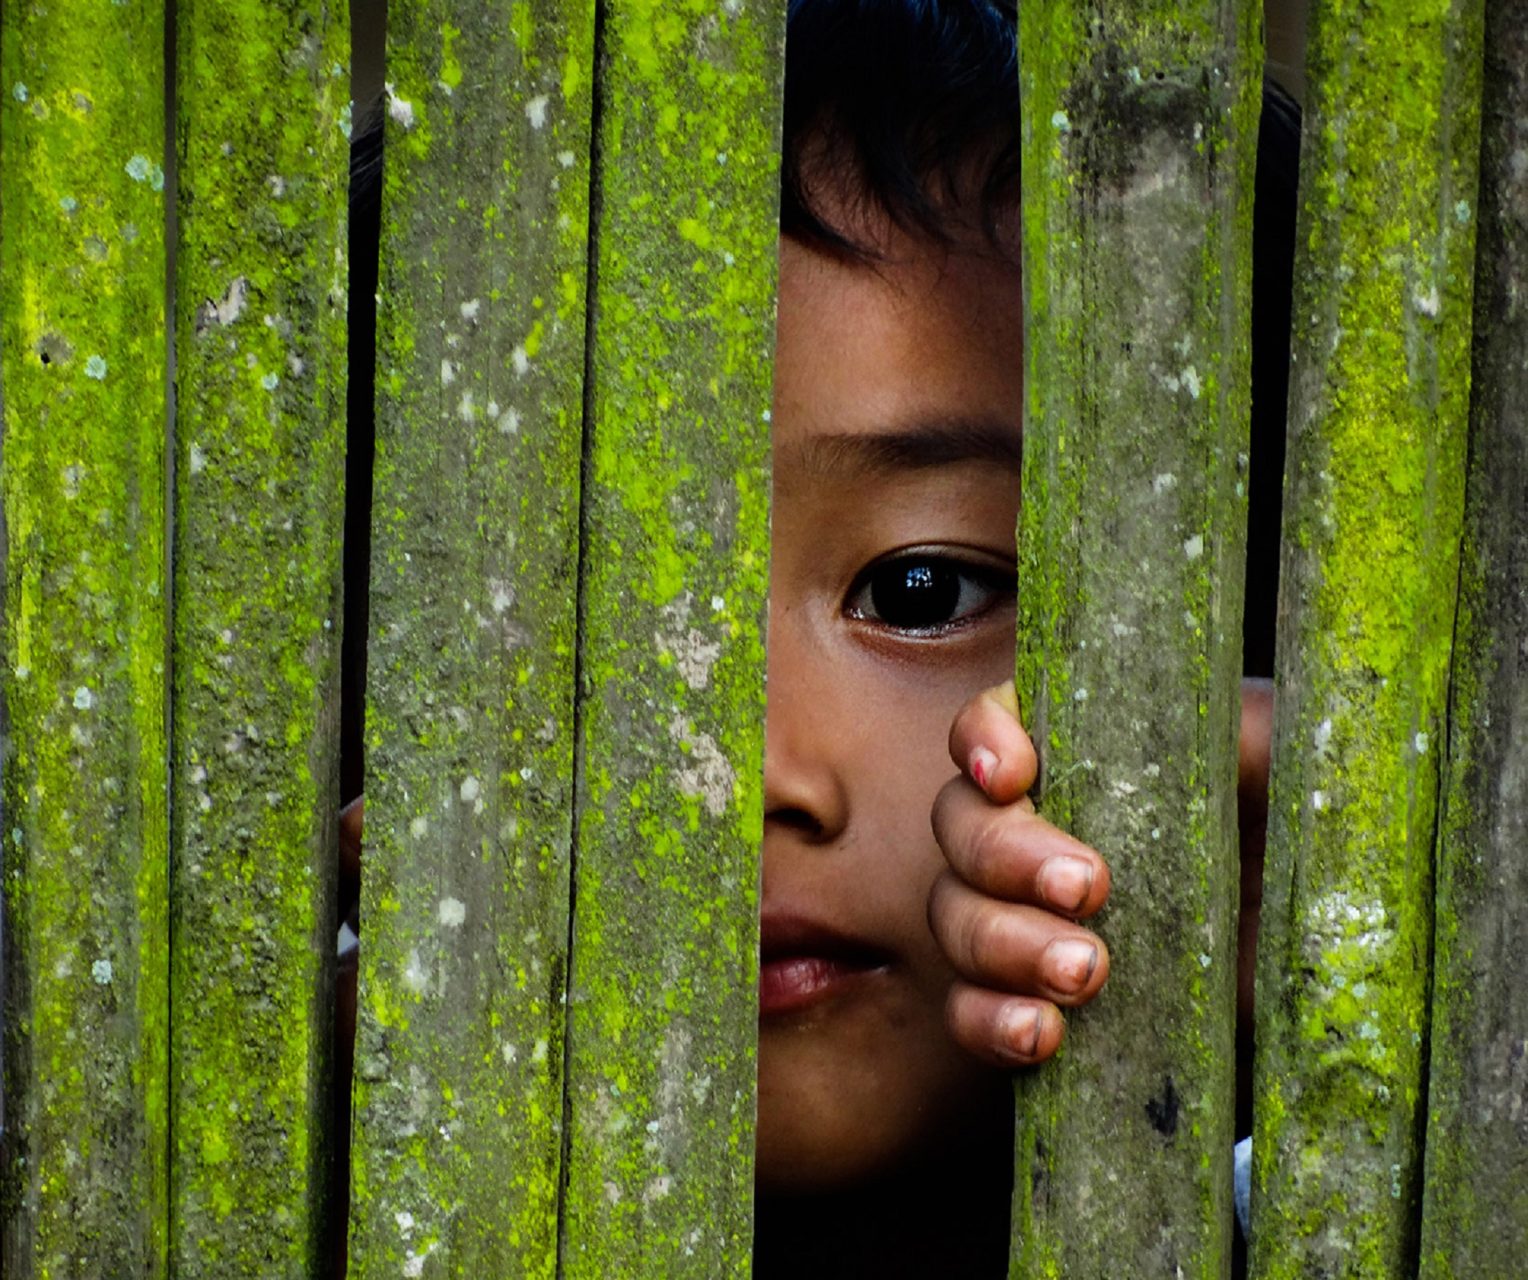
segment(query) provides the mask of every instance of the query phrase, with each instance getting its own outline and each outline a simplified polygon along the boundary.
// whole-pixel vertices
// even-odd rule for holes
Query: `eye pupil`
[[[933,627],[949,621],[954,616],[960,601],[961,575],[953,569],[923,561],[888,564],[871,581],[871,601],[878,617],[890,626],[912,629]]]

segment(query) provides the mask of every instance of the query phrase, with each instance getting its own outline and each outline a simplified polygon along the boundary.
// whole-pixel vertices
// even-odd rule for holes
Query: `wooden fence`
[[[329,0],[0,2],[0,401],[3,405],[3,1269],[9,1277],[314,1276],[326,1266],[334,1162],[350,1163],[350,1265],[356,1276],[721,1276],[749,1270],[770,388],[784,0],[394,0],[389,12],[366,719],[367,859],[352,1141],[331,1113],[346,326],[346,184],[351,122],[348,12]],[[1316,0],[1311,13],[1294,314],[1272,805],[1259,980],[1252,1275],[1511,1277],[1528,1248],[1528,436],[1528,30],[1526,0]],[[1021,1081],[1016,1142],[1014,1276],[1226,1276],[1230,1264],[1236,877],[1234,782],[1248,411],[1251,174],[1263,51],[1255,0],[1029,0],[1020,13],[1027,389],[1018,680],[1043,759],[1041,809],[1112,856],[1114,977],[1055,1063]]]

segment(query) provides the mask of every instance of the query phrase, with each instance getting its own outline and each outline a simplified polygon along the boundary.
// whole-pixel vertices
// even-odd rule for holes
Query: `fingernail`
[[[1093,882],[1094,870],[1090,862],[1071,856],[1059,855],[1046,860],[1039,873],[1038,888],[1043,900],[1059,910],[1071,912],[1079,910],[1087,899]]]
[[[1042,1026],[1039,1010],[1031,1005],[1021,1005],[1008,1009],[1005,1020],[1006,1036],[1011,1052],[1020,1058],[1033,1059],[1037,1053]]]
[[[985,746],[977,746],[971,750],[968,766],[971,776],[983,790],[987,789],[989,781],[994,775],[999,762],[995,753]]]
[[[1066,938],[1052,942],[1046,951],[1044,969],[1050,984],[1057,991],[1069,993],[1078,991],[1085,987],[1096,967],[1098,955],[1096,946],[1080,939]]]

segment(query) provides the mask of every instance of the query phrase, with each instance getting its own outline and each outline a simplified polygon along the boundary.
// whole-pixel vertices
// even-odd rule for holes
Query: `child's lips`
[[[799,1011],[826,998],[865,975],[885,969],[892,959],[889,953],[814,922],[766,913],[761,922],[761,956],[759,1004],[761,1018]]]

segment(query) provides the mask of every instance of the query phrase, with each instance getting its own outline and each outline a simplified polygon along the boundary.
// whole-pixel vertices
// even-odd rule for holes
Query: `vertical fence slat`
[[[0,404],[3,408],[4,610],[3,728],[4,1162],[0,1175],[0,1273],[16,1279],[73,1274],[82,1257],[100,1274],[158,1277],[166,1274],[168,973],[166,746],[165,432],[166,410],[163,9],[152,2],[89,7],[64,19],[29,0],[6,0],[0,9]]]
[[[1099,925],[1114,958],[1110,984],[1092,1007],[1073,1019],[1059,1062],[1019,1084],[1012,1275],[1222,1275],[1230,1254],[1236,879],[1235,765],[1249,381],[1250,218],[1261,52],[1256,3],[1088,5],[1040,0],[1020,6],[1026,337],[1024,505],[1020,516],[1019,692],[1042,758],[1040,811],[1104,852],[1114,870],[1112,903]]]
[[[768,0],[680,8],[653,0],[611,0],[603,24],[596,170],[597,204],[581,648],[581,723],[569,1062],[571,1134],[561,1265],[568,1276],[746,1274],[750,1263],[757,963],[757,855],[762,834],[763,616],[768,564],[768,430],[777,230],[778,108],[785,6]]]
[[[367,796],[352,1264],[357,1275],[551,1276],[555,1270],[573,746],[573,679],[594,11],[592,0],[490,5],[429,0],[390,8],[369,654]]]
[[[1470,459],[1459,613],[1455,636],[1446,783],[1439,850],[1421,1273],[1430,1280],[1503,1280],[1521,1274],[1528,1251],[1528,976],[1522,945],[1528,929],[1528,651],[1528,331],[1528,109],[1528,4],[1521,0],[1488,0],[1476,281]]]
[[[173,830],[172,1252],[177,1276],[313,1275],[324,1236],[327,1078],[334,970],[340,533],[343,503],[348,21],[345,5],[316,0],[228,5],[181,0],[177,26],[178,178]]]
[[[1415,1265],[1432,909],[1432,855],[1461,534],[1478,128],[1481,10],[1477,3],[1325,0],[1312,10],[1297,256],[1271,806],[1260,942],[1252,1270],[1259,1277],[1408,1274]]]

